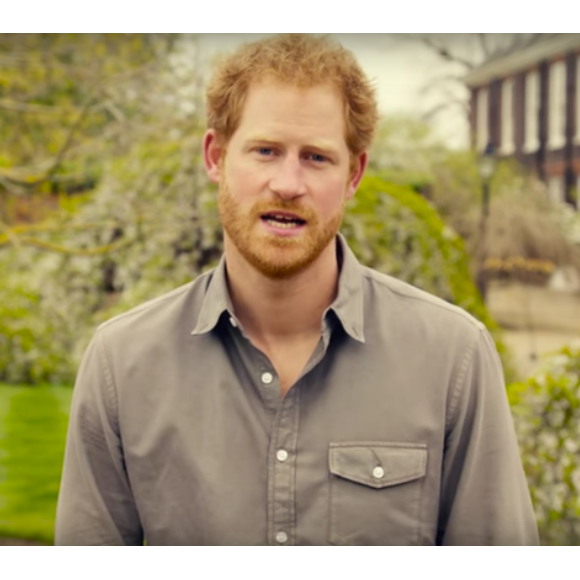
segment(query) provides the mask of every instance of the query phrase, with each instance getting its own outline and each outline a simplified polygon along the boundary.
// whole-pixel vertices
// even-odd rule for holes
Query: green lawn
[[[24,538],[49,543],[53,543],[53,529],[56,503],[61,472],[70,401],[72,389],[64,387],[14,387],[0,384],[0,537]]]

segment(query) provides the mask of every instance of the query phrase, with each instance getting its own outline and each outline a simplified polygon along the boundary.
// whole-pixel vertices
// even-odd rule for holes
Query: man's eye
[[[323,156],[322,155],[313,153],[314,154],[309,154],[307,157],[311,160],[317,163],[321,163],[326,161],[326,158]]]
[[[271,148],[265,147],[261,147],[257,149],[257,151],[260,155],[267,156],[271,155],[273,153],[273,149]]]

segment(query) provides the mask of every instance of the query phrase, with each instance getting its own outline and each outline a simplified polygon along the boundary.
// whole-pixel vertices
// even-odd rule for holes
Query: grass
[[[60,479],[72,389],[64,387],[19,387],[0,384],[0,537],[23,538],[51,544],[53,540],[53,531],[55,511]]]

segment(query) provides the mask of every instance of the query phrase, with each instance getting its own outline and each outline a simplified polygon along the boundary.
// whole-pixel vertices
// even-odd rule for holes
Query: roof
[[[580,51],[580,33],[548,33],[535,35],[526,38],[524,42],[513,45],[507,50],[494,56],[468,73],[464,78],[465,83],[471,87],[477,87],[488,83],[491,79],[504,77],[526,69],[532,67],[542,61],[560,56],[576,49]]]

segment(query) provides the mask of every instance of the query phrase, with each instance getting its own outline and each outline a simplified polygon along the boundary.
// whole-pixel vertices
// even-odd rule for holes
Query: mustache
[[[288,212],[293,214],[305,221],[316,221],[316,215],[314,211],[300,203],[293,200],[279,200],[274,202],[262,201],[257,202],[252,208],[252,214],[256,217],[269,213],[284,212]]]

